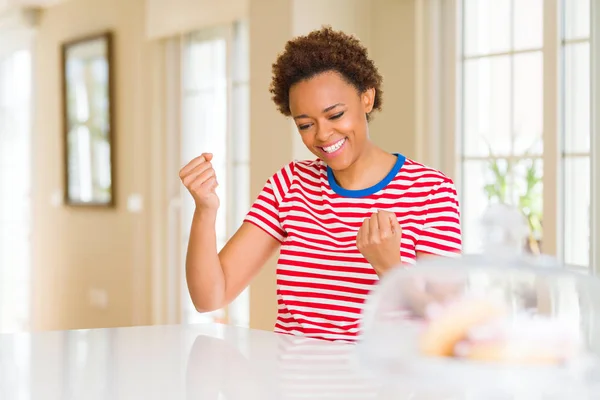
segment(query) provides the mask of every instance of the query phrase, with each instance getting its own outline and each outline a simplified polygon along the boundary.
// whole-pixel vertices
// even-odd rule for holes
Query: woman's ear
[[[369,88],[362,93],[361,98],[363,105],[365,113],[368,114],[373,110],[375,95],[375,89],[373,88]]]

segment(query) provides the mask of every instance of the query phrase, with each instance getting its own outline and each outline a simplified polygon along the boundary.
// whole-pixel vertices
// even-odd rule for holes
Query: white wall
[[[154,39],[167,37],[207,27],[231,22],[244,17],[248,15],[249,0],[146,0],[146,28],[147,36]]]

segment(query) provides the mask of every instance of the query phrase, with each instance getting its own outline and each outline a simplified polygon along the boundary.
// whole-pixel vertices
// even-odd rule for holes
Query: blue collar
[[[343,197],[357,198],[369,196],[385,188],[396,176],[399,171],[405,163],[406,157],[400,154],[395,153],[397,160],[390,172],[378,183],[368,188],[357,190],[351,190],[342,188],[336,181],[333,172],[329,166],[327,166],[327,172],[328,182],[333,191],[337,194]]]

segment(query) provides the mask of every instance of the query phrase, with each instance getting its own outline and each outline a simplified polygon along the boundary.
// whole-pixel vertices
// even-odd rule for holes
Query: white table
[[[107,399],[116,400],[149,399],[259,399],[263,400],[297,398],[315,399],[324,398],[354,399],[359,398],[388,398],[378,393],[377,384],[364,374],[354,361],[354,345],[328,342],[216,324],[142,327],[0,335],[0,399],[21,400],[39,400],[71,399],[84,400]]]
[[[500,395],[499,390],[486,387],[485,394],[467,389],[463,383],[454,381],[446,368],[417,377],[407,370],[385,381],[358,362],[355,345],[323,341],[215,324],[141,327],[0,335],[0,400],[101,400],[166,399],[254,400],[289,399],[406,399],[417,400],[529,399],[596,399],[600,397],[577,394],[539,397],[537,392],[522,396]],[[452,381],[454,385],[443,384],[444,379]],[[476,379],[470,375],[469,383]]]

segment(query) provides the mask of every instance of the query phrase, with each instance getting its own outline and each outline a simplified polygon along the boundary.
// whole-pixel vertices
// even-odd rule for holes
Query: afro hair
[[[372,88],[375,89],[375,96],[373,110],[381,110],[382,104],[382,77],[374,63],[368,56],[367,50],[354,36],[338,31],[333,30],[330,26],[325,26],[320,29],[311,32],[307,35],[297,37],[287,42],[284,52],[280,54],[272,67],[272,79],[270,90],[274,102],[280,112],[287,117],[291,115],[289,104],[289,91],[294,84],[311,78],[321,73],[333,71],[338,73],[360,93]]]

